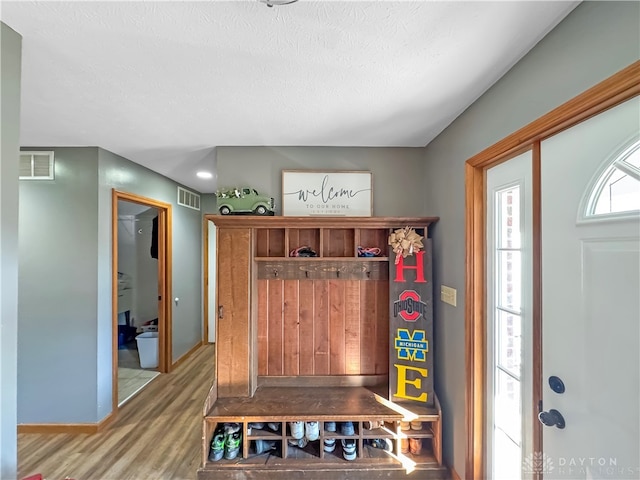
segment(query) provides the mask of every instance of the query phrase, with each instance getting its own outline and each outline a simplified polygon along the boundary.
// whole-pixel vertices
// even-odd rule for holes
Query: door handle
[[[543,424],[550,427],[556,426],[559,429],[564,429],[566,425],[565,420],[561,413],[555,409],[551,409],[547,412],[542,410],[538,415],[538,420]]]
[[[223,307],[221,304],[218,308],[218,317],[219,319],[223,319],[224,311],[223,312]]]
[[[550,376],[548,380],[550,388],[557,394],[561,394],[565,392],[565,387],[564,383],[559,377],[555,376]]]

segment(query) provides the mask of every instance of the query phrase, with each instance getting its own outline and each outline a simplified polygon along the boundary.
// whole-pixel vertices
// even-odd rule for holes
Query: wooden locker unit
[[[251,395],[250,362],[251,341],[250,332],[251,319],[250,315],[251,267],[252,256],[251,247],[252,230],[247,228],[219,228],[218,233],[218,257],[217,261],[218,309],[216,355],[217,397],[242,397]]]
[[[271,217],[206,215],[217,226],[217,302],[219,317],[217,321],[217,374],[203,408],[202,464],[198,472],[198,479],[295,478],[448,478],[441,458],[441,416],[437,402],[433,408],[389,402],[389,278],[388,235],[393,229],[411,226],[425,231],[438,218],[378,217]],[[228,422],[240,423],[243,435],[242,451],[235,460],[208,461],[209,446],[216,425]],[[303,449],[290,446],[289,421],[319,421],[322,428],[328,422],[354,421],[355,433],[347,436],[320,429],[320,438]],[[323,451],[323,439],[334,437],[338,445],[343,438],[350,438],[357,444],[357,457],[354,462],[342,459],[340,446],[332,453]],[[419,455],[402,454],[401,443],[409,436],[423,439],[423,452]],[[253,454],[250,447],[255,440],[269,440],[278,445],[276,453]],[[394,447],[391,452],[366,446],[371,438],[389,439]],[[420,420],[425,428],[418,432],[402,432],[400,421]],[[292,257],[289,252],[306,245],[316,253],[316,257]],[[276,423],[280,431],[249,429],[249,423]],[[358,246],[379,248],[380,256],[358,256]],[[384,427],[371,431],[365,428],[370,420],[383,421]]]

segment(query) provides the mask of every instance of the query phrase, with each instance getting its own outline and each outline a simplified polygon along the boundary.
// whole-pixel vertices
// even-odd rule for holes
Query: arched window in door
[[[605,168],[593,184],[587,198],[586,209],[582,209],[585,219],[592,217],[617,215],[627,212],[635,212],[640,211],[640,140],[636,140],[621,150]]]

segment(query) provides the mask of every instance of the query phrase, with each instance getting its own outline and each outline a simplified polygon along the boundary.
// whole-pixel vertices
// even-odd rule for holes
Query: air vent
[[[196,210],[200,211],[200,195],[185,189],[181,187],[178,187],[178,204]]]
[[[19,178],[22,180],[54,180],[54,151],[20,151]]]

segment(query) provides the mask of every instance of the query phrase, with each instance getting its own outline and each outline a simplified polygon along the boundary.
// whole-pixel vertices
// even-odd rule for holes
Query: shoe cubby
[[[259,428],[253,427],[249,424],[247,424],[247,438],[251,440],[259,439],[264,440],[280,440],[282,437],[281,431],[282,431],[281,423],[278,423],[278,429],[275,431],[268,427],[267,423],[262,422],[260,423],[264,423],[264,428]]]

